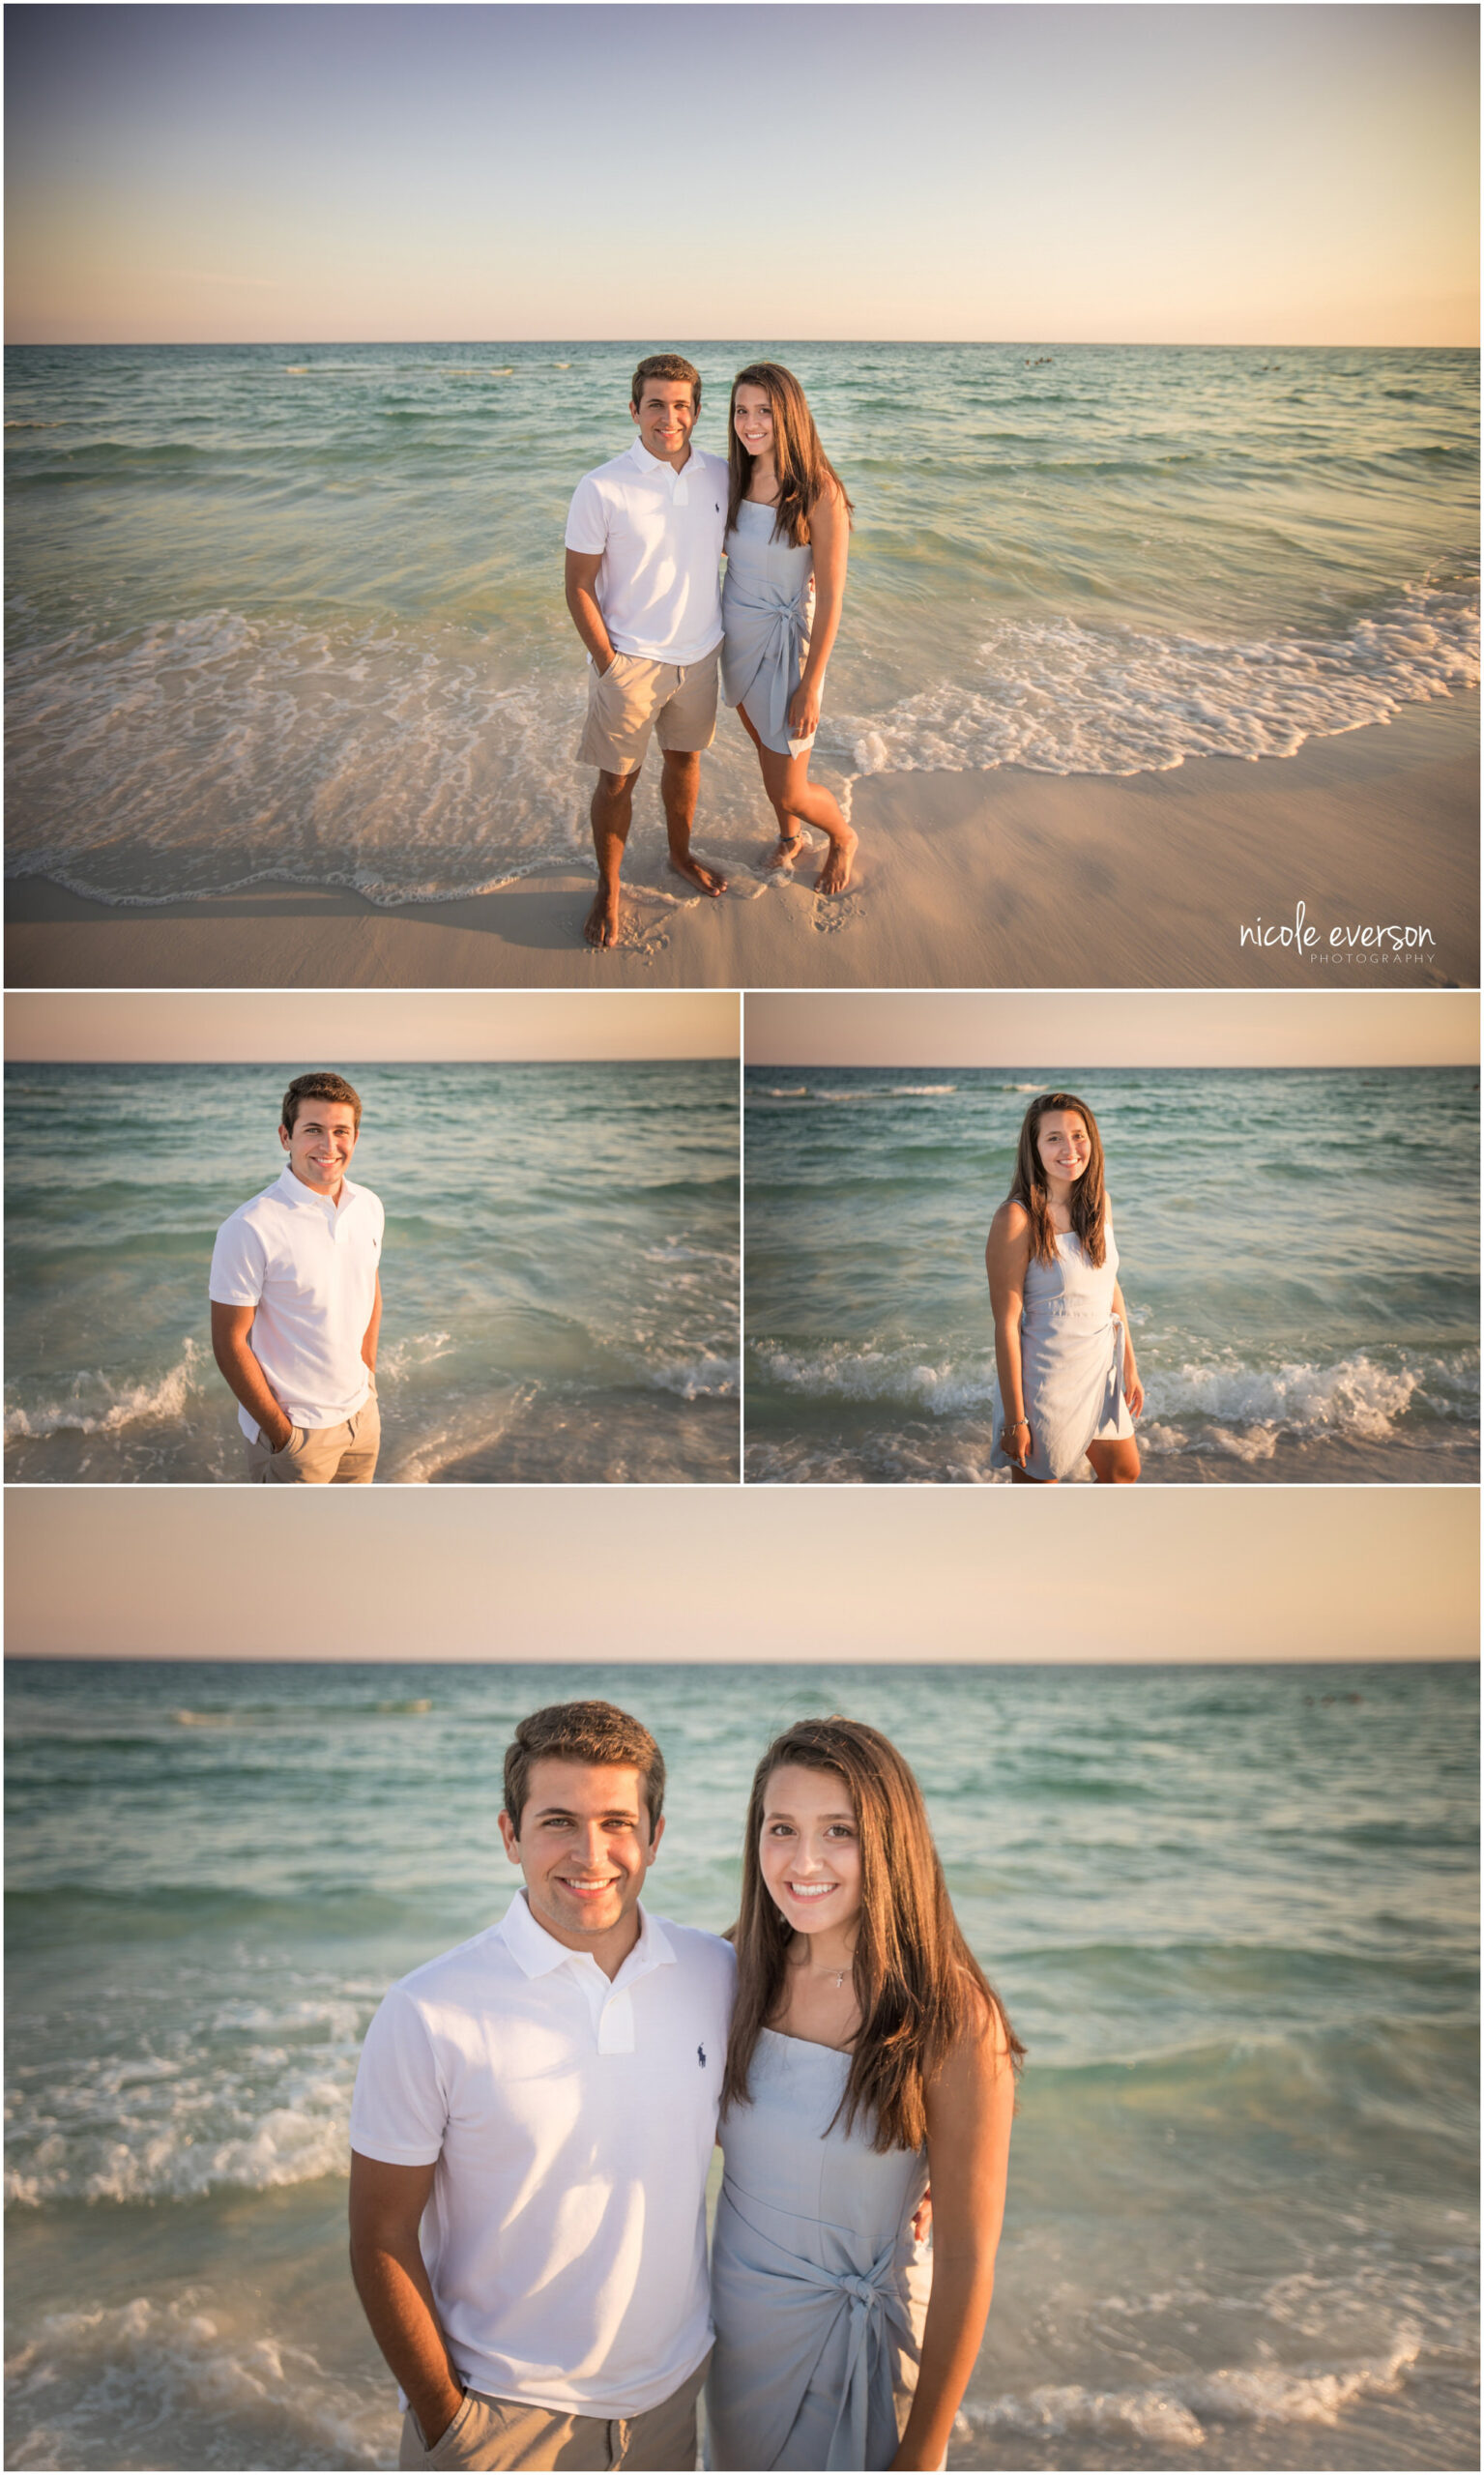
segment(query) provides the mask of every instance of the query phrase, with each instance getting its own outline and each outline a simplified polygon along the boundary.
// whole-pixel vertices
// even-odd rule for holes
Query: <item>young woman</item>
[[[1056,1482],[1073,1475],[1085,1457],[1101,1483],[1133,1483],[1141,1472],[1133,1425],[1144,1404],[1118,1272],[1119,1257],[1104,1187],[1103,1149],[1091,1111],[1071,1093],[1056,1092],[1033,1100],[1021,1129],[1011,1194],[993,1218],[985,1251],[994,1324],[1001,1424],[990,1467],[1009,1467],[1012,1482]]]
[[[835,1717],[798,1723],[771,1745],[756,1772],[746,1822],[741,1912],[735,1935],[739,1970],[718,2132],[726,2165],[712,2258],[716,2342],[706,2393],[712,2465],[728,2469],[940,2468],[988,2314],[1004,2202],[1018,2042],[956,1925],[916,1779],[890,1742],[867,1726]],[[914,2228],[931,2183],[933,2246],[928,2256]]]
[[[831,846],[816,889],[836,894],[848,885],[858,840],[830,793],[808,781],[809,751],[817,729],[824,680],[841,616],[852,506],[822,449],[802,388],[780,364],[761,363],[744,367],[733,384],[729,427],[729,482],[721,665],[723,692],[757,747],[765,790],[778,821],[779,839],[768,864],[788,867],[805,846],[804,826],[819,827]]]

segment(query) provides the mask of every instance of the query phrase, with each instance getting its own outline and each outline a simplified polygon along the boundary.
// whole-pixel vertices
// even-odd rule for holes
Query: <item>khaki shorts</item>
[[[246,1443],[248,1483],[325,1484],[371,1484],[380,1445],[379,1411],[374,1380],[367,1400],[352,1417],[328,1428],[306,1429],[296,1425],[283,1447],[274,1452],[260,1437]]]
[[[576,761],[619,775],[640,769],[654,730],[662,752],[699,752],[712,745],[717,714],[719,646],[696,662],[680,667],[638,655],[619,654],[606,674],[590,671],[588,710]]]
[[[399,2469],[573,2470],[575,2475],[596,2475],[596,2470],[694,2470],[697,2457],[697,2403],[706,2376],[709,2357],[671,2397],[641,2415],[610,2419],[571,2414],[469,2392],[460,2412],[431,2450],[424,2449],[418,2422],[410,2407],[405,2414],[398,2461]]]

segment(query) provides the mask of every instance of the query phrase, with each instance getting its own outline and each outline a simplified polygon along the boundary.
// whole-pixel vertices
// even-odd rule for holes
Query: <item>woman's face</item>
[[[772,1772],[766,1785],[759,1857],[766,1888],[786,1920],[798,1933],[808,1934],[849,1926],[859,1913],[861,1891],[860,1839],[849,1788],[840,1774],[786,1763]]]
[[[771,400],[766,389],[749,383],[737,389],[734,409],[734,425],[738,438],[751,455],[771,454],[773,448],[773,423]]]
[[[1073,1183],[1085,1173],[1091,1159],[1091,1146],[1086,1123],[1076,1111],[1053,1110],[1043,1115],[1039,1121],[1036,1138],[1036,1149],[1047,1182]]]

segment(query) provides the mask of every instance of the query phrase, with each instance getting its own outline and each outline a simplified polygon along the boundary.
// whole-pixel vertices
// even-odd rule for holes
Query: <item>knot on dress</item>
[[[813,2263],[803,2270],[808,2281],[831,2288],[849,2304],[846,2377],[839,2409],[825,2464],[827,2471],[858,2468],[866,2463],[867,2434],[873,2420],[879,2430],[895,2428],[894,2383],[885,2323],[893,2322],[910,2345],[913,2335],[899,2296],[895,2275],[896,2244],[886,2248],[867,2272],[836,2271]]]
[[[753,597],[739,590],[729,595],[725,605],[728,632],[722,655],[727,700],[735,706],[742,704],[761,686],[765,713],[754,718],[767,725],[762,734],[771,745],[786,747],[789,735],[788,711],[800,680],[812,627],[813,606],[810,597]]]

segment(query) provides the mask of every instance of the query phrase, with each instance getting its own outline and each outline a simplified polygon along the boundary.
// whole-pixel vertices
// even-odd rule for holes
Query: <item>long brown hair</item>
[[[746,365],[734,379],[728,412],[729,498],[727,531],[736,529],[740,505],[748,493],[755,459],[737,435],[735,417],[738,389],[746,383],[767,392],[772,418],[774,469],[780,485],[772,539],[785,538],[794,548],[811,542],[810,516],[819,499],[829,491],[836,494],[849,521],[854,508],[822,447],[804,393],[796,378],[780,364],[765,362]]]
[[[1076,1112],[1084,1121],[1090,1141],[1090,1160],[1081,1178],[1072,1182],[1069,1204],[1072,1232],[1078,1238],[1088,1262],[1098,1267],[1104,1263],[1106,1207],[1103,1148],[1095,1120],[1086,1103],[1068,1092],[1057,1092],[1040,1095],[1030,1104],[1021,1129],[1009,1201],[1022,1203],[1031,1220],[1033,1258],[1048,1264],[1056,1261],[1056,1234],[1050,1218],[1046,1179],[1036,1143],[1043,1117],[1055,1111]]]
[[[925,2089],[957,2043],[995,2020],[1003,2033],[1012,2065],[1017,2070],[1024,2052],[992,1987],[971,1953],[955,1919],[918,1786],[910,1767],[888,1739],[868,1726],[837,1715],[796,1723],[769,1746],[754,1778],[745,1825],[741,1909],[732,1936],[738,1954],[738,1983],[722,2093],[722,2108],[749,2102],[749,2075],[759,2037],[780,2008],[793,1933],[765,1888],[759,1857],[767,1787],[774,1770],[791,1763],[840,1777],[850,1795],[859,1836],[862,1898],[852,1964],[861,2025],[853,2041],[847,2084],[836,2115],[849,2131],[858,2115],[872,2117],[874,2149],[920,2149],[926,2131]]]

